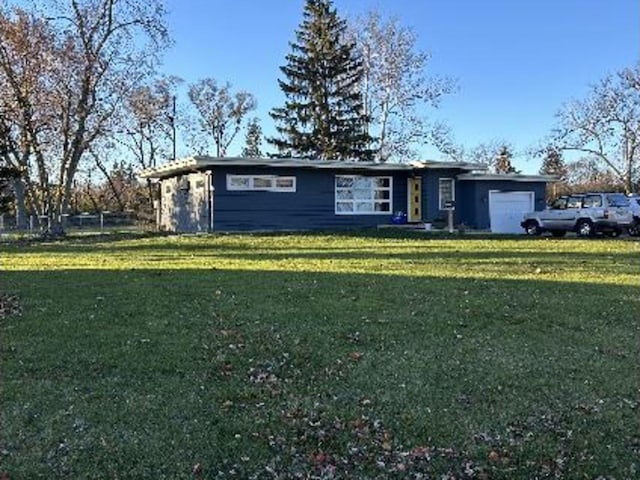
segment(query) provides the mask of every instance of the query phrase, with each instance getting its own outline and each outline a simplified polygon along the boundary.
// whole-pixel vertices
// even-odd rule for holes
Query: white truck
[[[529,213],[525,215],[521,223],[527,235],[539,235],[545,232],[550,232],[553,236],[562,237],[568,232],[576,232],[579,236],[586,237],[601,233],[613,237],[618,236],[633,224],[633,216],[631,211],[629,198],[620,193],[587,193],[559,197],[544,210]]]

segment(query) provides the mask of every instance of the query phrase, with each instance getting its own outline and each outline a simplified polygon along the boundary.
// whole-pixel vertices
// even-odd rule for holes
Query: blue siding
[[[471,181],[459,181],[458,198],[458,209],[459,221],[468,227],[475,229],[488,228],[490,226],[483,227],[479,227],[478,218],[478,213],[482,208],[482,206],[478,200],[476,194],[476,188],[479,182]],[[488,221],[488,202],[484,206],[486,213],[486,217]]]
[[[451,178],[455,179],[459,174],[467,172],[458,169],[433,169],[420,172],[422,176],[423,189],[422,193],[423,203],[423,220],[426,222],[431,222],[437,219],[446,219],[448,214],[446,210],[439,210],[439,180],[442,178]],[[454,223],[459,223],[460,210],[462,207],[462,202],[460,196],[460,182],[456,180],[454,185],[456,206],[454,213]]]
[[[545,206],[546,182],[516,182],[508,180],[468,180],[457,182],[460,186],[458,199],[461,206],[459,210],[460,221],[469,227],[476,229],[490,229],[489,208],[489,191],[495,190],[504,192],[523,191],[533,191],[535,199],[535,210],[542,210]]]
[[[385,215],[336,215],[334,211],[335,207],[335,174],[351,175],[360,174],[368,176],[391,176],[393,180],[392,211],[407,210],[407,179],[410,173],[406,171],[394,172],[363,172],[328,170],[257,167],[217,167],[213,170],[214,194],[214,231],[287,230],[311,230],[371,227],[381,224],[390,223],[391,214]],[[296,177],[296,192],[238,191],[228,191],[226,187],[226,174],[251,175],[283,175]]]
[[[491,190],[504,191],[534,191],[536,209],[543,209],[545,202],[545,182],[518,182],[511,180],[457,180],[458,175],[466,172],[456,168],[419,170],[415,172],[407,170],[387,171],[293,168],[249,166],[219,166],[212,169],[214,190],[213,211],[213,231],[291,230],[315,230],[371,227],[391,223],[391,213],[398,211],[407,212],[407,181],[414,173],[422,177],[422,203],[423,221],[432,222],[437,219],[446,219],[448,212],[439,210],[439,179],[444,178],[454,178],[456,206],[454,220],[455,224],[463,223],[470,228],[487,230],[490,226],[488,197]],[[335,175],[342,175],[391,176],[393,181],[392,210],[389,214],[373,215],[335,215]],[[240,191],[228,191],[226,187],[227,174],[248,175],[279,175],[296,177],[296,192]],[[182,204],[175,199],[163,197],[163,208],[178,212]],[[208,201],[205,211],[191,212],[208,226]],[[176,182],[169,178],[163,181]]]

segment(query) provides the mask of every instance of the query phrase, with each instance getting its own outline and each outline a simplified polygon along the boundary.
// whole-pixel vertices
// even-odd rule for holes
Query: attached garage
[[[547,183],[555,181],[557,177],[537,175],[468,173],[459,175],[457,179],[459,183],[459,197],[457,203],[459,207],[459,220],[469,227],[478,230],[489,230],[495,233],[504,233],[519,234],[523,232],[520,222],[524,213],[543,209],[545,205],[546,187]]]
[[[493,190],[489,192],[489,208],[490,230],[494,233],[522,233],[522,228],[520,224],[525,213],[533,211],[535,206],[535,195],[534,191],[510,191],[508,192]]]

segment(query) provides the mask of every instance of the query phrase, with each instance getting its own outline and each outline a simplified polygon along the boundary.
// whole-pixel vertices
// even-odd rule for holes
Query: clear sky
[[[527,159],[523,152],[546,135],[554,124],[554,114],[566,100],[583,97],[589,86],[607,74],[632,65],[640,59],[640,0],[333,0],[340,16],[351,17],[375,8],[388,16],[395,16],[417,33],[419,48],[433,54],[428,73],[453,76],[458,79],[460,88],[457,94],[446,97],[437,111],[426,110],[427,116],[447,121],[453,128],[457,141],[468,147],[497,138],[510,141],[516,149],[515,166],[525,173],[536,173],[540,162]],[[302,15],[304,0],[169,0],[169,24],[175,43],[165,57],[164,72],[182,77],[188,83],[207,77],[231,82],[234,88],[251,91],[258,99],[257,116],[261,119],[265,135],[274,135],[274,129],[268,111],[284,102],[277,84],[282,64]],[[427,146],[420,152],[424,159],[439,159],[438,153]],[[228,154],[238,154],[240,146],[236,146]]]

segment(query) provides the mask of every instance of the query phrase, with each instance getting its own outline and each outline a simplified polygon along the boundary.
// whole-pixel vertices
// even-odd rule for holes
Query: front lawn
[[[640,474],[640,244],[630,239],[544,239],[429,236],[391,233],[322,235],[230,235],[120,239],[107,237],[71,239],[63,242],[2,245],[1,302],[19,303],[0,310],[0,471],[12,478],[521,478],[632,478]]]

